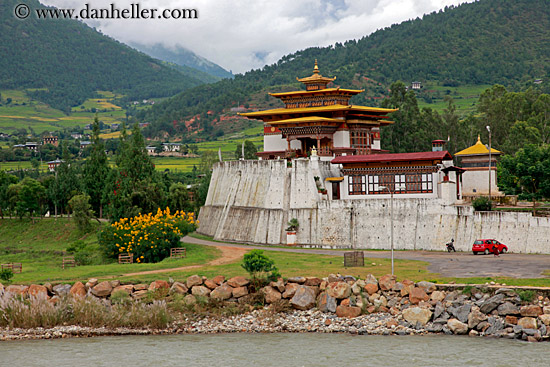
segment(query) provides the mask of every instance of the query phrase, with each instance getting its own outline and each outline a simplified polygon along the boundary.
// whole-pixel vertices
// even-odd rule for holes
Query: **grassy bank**
[[[18,262],[22,263],[23,273],[13,275],[12,283],[22,284],[84,280],[92,277],[101,278],[119,277],[123,274],[204,264],[218,257],[221,252],[215,248],[190,244],[183,244],[187,252],[187,257],[183,259],[166,259],[161,262],[153,264],[119,264],[110,259],[104,259],[101,254],[96,234],[102,227],[96,224],[94,231],[84,235],[79,234],[72,220],[67,218],[44,218],[33,223],[25,220],[9,219],[0,220],[0,263]],[[83,246],[92,259],[92,264],[65,269],[61,269],[62,259],[68,248],[76,244]]]

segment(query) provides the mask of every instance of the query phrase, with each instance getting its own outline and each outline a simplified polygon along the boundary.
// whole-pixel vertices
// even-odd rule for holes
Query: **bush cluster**
[[[117,258],[120,253],[132,253],[136,262],[140,263],[147,262],[159,262],[170,255],[170,249],[174,247],[181,247],[180,242],[180,238],[190,232],[194,231],[197,223],[192,212],[187,213],[182,211],[176,211],[173,215],[168,207],[164,211],[159,208],[156,214],[151,213],[147,214],[141,214],[132,218],[123,218],[113,224],[101,232],[99,236],[99,242],[103,250],[108,257]]]

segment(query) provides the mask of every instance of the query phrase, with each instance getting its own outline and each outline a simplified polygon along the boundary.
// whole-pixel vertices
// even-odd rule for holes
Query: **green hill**
[[[112,39],[76,20],[36,19],[32,14],[26,20],[20,20],[13,16],[14,7],[22,1],[14,0],[1,0],[0,5],[0,32],[2,39],[0,43],[0,89],[39,89],[29,93],[31,97],[47,103],[51,106],[67,112],[73,106],[81,105],[88,97],[95,97],[95,91],[99,90],[110,91],[125,95],[127,100],[172,96],[186,89],[203,84],[199,79],[182,73],[150,57]],[[24,2],[32,9],[43,6],[36,0],[28,0]]]
[[[352,103],[374,105],[388,95],[388,87],[393,81],[401,80],[410,85],[412,81],[452,88],[463,86],[490,85],[497,83],[512,87],[550,74],[550,8],[547,0],[481,0],[436,12],[377,31],[367,37],[324,48],[310,48],[283,57],[275,64],[237,76],[231,80],[223,80],[215,84],[199,86],[154,106],[140,115],[141,120],[154,123],[148,133],[154,135],[174,126],[173,122],[185,120],[194,115],[201,115],[206,130],[209,122],[215,122],[222,110],[241,104],[248,104],[254,108],[263,108],[274,102],[273,98],[267,97],[266,92],[287,90],[299,87],[294,77],[310,75],[314,59],[319,59],[322,75],[337,76],[336,84],[345,87],[365,88],[365,92],[353,98]]]

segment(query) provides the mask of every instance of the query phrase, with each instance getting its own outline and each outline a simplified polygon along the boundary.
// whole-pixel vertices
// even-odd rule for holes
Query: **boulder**
[[[497,307],[498,314],[501,316],[512,315],[516,315],[520,313],[520,311],[518,307],[510,302],[504,302]]]
[[[87,287],[89,288],[93,287],[98,284],[98,279],[94,278],[90,278],[86,284]]]
[[[219,286],[218,284],[211,280],[207,279],[204,283],[205,286],[210,289],[213,290]]]
[[[196,297],[193,295],[189,294],[185,296],[183,302],[187,305],[193,305],[197,303]]]
[[[351,288],[349,284],[345,282],[334,282],[332,283],[331,283],[327,286],[326,291],[330,296],[335,298],[337,299],[341,299],[348,298],[351,294]]]
[[[337,302],[335,298],[330,296],[325,292],[322,292],[319,296],[317,302],[317,308],[322,312],[332,312],[332,313],[336,312]]]
[[[270,304],[280,300],[282,296],[281,293],[274,288],[270,286],[265,286],[267,287],[262,288],[262,292],[264,295],[266,304]]]
[[[412,288],[409,294],[409,299],[412,304],[417,304],[422,301],[428,301],[429,297],[426,293],[423,288],[422,288],[414,287],[416,288]]]
[[[487,320],[487,316],[483,313],[479,311],[479,308],[475,307],[470,313],[468,316],[468,326],[471,330],[472,329],[476,328],[480,323]]]
[[[306,278],[304,277],[292,277],[287,279],[288,282],[293,283],[304,284],[306,280]]]
[[[189,290],[195,286],[199,286],[203,284],[203,278],[197,275],[193,275],[189,277],[188,277],[186,281],[186,285]]]
[[[428,309],[419,307],[410,307],[402,311],[403,318],[408,322],[413,325],[419,323],[423,326],[430,321],[432,316],[432,312]]]
[[[120,284],[120,280],[112,280],[110,281],[112,288],[116,288],[116,287],[120,286],[121,282]]]
[[[549,326],[550,326],[550,314],[542,314],[544,315],[539,315],[539,318],[544,325]]]
[[[4,287],[2,283],[0,283],[0,297],[4,292]]]
[[[287,283],[285,290],[282,296],[287,299],[292,298],[297,290],[299,285],[296,283]]]
[[[79,281],[75,282],[71,288],[69,294],[75,297],[80,297],[82,298],[86,296],[87,292],[87,290],[85,286],[82,282]]]
[[[227,284],[222,284],[224,285],[219,286],[213,290],[210,294],[210,297],[214,299],[221,300],[226,300],[232,297],[233,292],[233,288]]]
[[[134,286],[134,290],[136,291],[147,290],[149,286],[146,284],[135,284]]]
[[[524,317],[536,317],[543,314],[543,311],[541,307],[536,305],[525,305],[527,306],[522,306],[519,311],[520,315]]]
[[[232,287],[234,288],[246,286],[251,283],[250,282],[249,280],[242,276],[237,276],[228,280],[227,283]]]
[[[156,280],[151,283],[148,288],[149,291],[154,291],[162,289],[166,289],[167,291],[170,287],[170,285],[167,281],[161,280]]]
[[[505,318],[505,323],[511,325],[517,325],[518,321],[518,317],[517,316],[507,315]]]
[[[517,325],[523,328],[524,329],[537,329],[537,319],[533,317],[523,317],[519,319]]]
[[[186,285],[186,284],[179,282],[174,282],[169,290],[173,293],[183,294],[187,294],[188,292],[188,288]]]
[[[401,296],[403,297],[409,295],[411,291],[415,286],[413,281],[406,279],[401,282],[403,284],[403,288],[400,291]]]
[[[72,286],[69,284],[60,284],[53,287],[53,292],[58,295],[61,296],[63,296],[68,295]]]
[[[48,297],[48,293],[47,288],[41,285],[37,285],[33,284],[31,285],[30,285],[27,291],[28,295],[39,299],[47,299]]]
[[[330,274],[329,275],[327,278],[328,283],[337,282],[342,280],[342,277],[340,275]]]
[[[233,288],[232,293],[233,297],[238,298],[242,297],[248,294],[248,288],[246,287],[236,287],[238,288]]]
[[[107,297],[111,294],[112,290],[112,287],[110,283],[111,282],[105,281],[99,283],[91,289],[91,292],[94,296],[99,297]],[[54,289],[55,291],[55,286]]]
[[[218,285],[221,285],[225,280],[225,276],[217,275],[219,276],[217,276],[213,278],[212,277],[212,281]]]
[[[345,298],[347,299],[343,299],[340,303],[341,306],[350,306],[351,304],[350,298]]]
[[[374,293],[378,292],[379,288],[378,289],[378,284],[368,283],[364,286],[364,290],[370,295],[374,294]]]
[[[131,296],[135,299],[138,300],[146,297],[148,293],[148,291],[146,290],[138,290],[131,294]]]
[[[468,333],[468,325],[458,320],[453,318],[454,319],[449,319],[447,322],[447,327],[455,334],[460,335],[464,335]]]
[[[290,301],[290,304],[295,308],[299,310],[306,310],[310,309],[314,307],[316,303],[315,294],[314,290],[310,287],[303,285],[299,286],[294,295]]]
[[[434,283],[426,281],[421,281],[417,283],[416,282],[416,287],[422,288],[427,294],[429,294],[436,290],[436,286]]]
[[[351,286],[351,290],[354,295],[358,295],[361,294],[362,291],[365,285],[366,285],[364,281],[359,279]]]
[[[320,286],[320,285],[322,281],[320,278],[314,277],[306,277],[306,279],[304,285],[309,286],[316,286],[314,287]]]
[[[379,288],[384,291],[387,291],[392,289],[396,282],[396,277],[397,276],[388,274],[381,277],[378,282]]]
[[[49,294],[53,294],[53,287],[51,283],[48,282],[43,284],[47,289],[49,293]]]
[[[354,318],[360,316],[361,312],[361,308],[360,307],[352,306],[338,306],[336,309],[336,315],[339,317],[344,318]]]
[[[14,296],[19,295],[23,296],[26,295],[29,287],[28,286],[16,285],[10,285],[5,288],[5,293]]]
[[[132,294],[134,290],[134,286],[132,285],[120,285],[112,289],[111,295],[118,292],[124,292],[130,295]]]
[[[191,290],[192,295],[202,297],[207,297],[210,295],[211,291],[210,289],[204,286],[200,285],[196,285],[192,287]]]
[[[463,304],[463,305],[453,308],[448,308],[448,311],[456,318],[460,321],[464,323],[468,322],[468,317],[470,313],[472,306],[471,304]]]
[[[281,278],[280,278],[275,282],[271,281],[269,285],[276,289],[280,292],[284,292],[285,291],[285,287],[284,280]]]
[[[550,306],[544,306],[543,309],[543,313],[546,314],[550,314]]]
[[[430,299],[435,302],[442,301],[445,299],[445,293],[440,291],[433,291],[430,296]]]
[[[486,314],[490,313],[492,311],[500,305],[505,296],[504,294],[499,294],[492,297],[491,297],[483,302],[480,306],[480,311]]]

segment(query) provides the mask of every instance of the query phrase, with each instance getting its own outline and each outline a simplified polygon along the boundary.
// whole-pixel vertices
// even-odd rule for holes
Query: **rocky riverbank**
[[[545,290],[534,291],[502,287],[468,286],[457,289],[428,282],[397,281],[395,277],[387,275],[377,279],[371,275],[364,279],[335,275],[322,279],[310,277],[295,277],[271,283],[252,296],[254,289],[248,280],[242,277],[235,277],[227,280],[221,276],[210,279],[194,275],[182,282],[155,281],[148,285],[121,285],[119,281],[101,282],[91,278],[86,284],[79,282],[74,284],[17,286],[0,287],[0,315],[10,299],[26,300],[32,309],[32,301],[41,300],[52,307],[61,307],[66,300],[78,298],[97,301],[107,309],[120,301],[120,291],[132,302],[142,304],[149,302],[169,306],[178,296],[191,313],[174,313],[173,319],[162,328],[154,328],[57,326],[50,328],[19,328],[9,320],[9,314],[4,311],[0,331],[0,340],[77,337],[112,335],[199,333],[224,333],[243,332],[250,333],[297,332],[348,333],[363,335],[410,335],[435,334],[482,336],[525,340],[534,342],[550,339],[550,300]],[[224,317],[193,313],[193,305],[210,301],[223,308],[232,305],[250,305],[246,312],[234,316]],[[256,309],[251,305],[263,300],[265,307]]]

